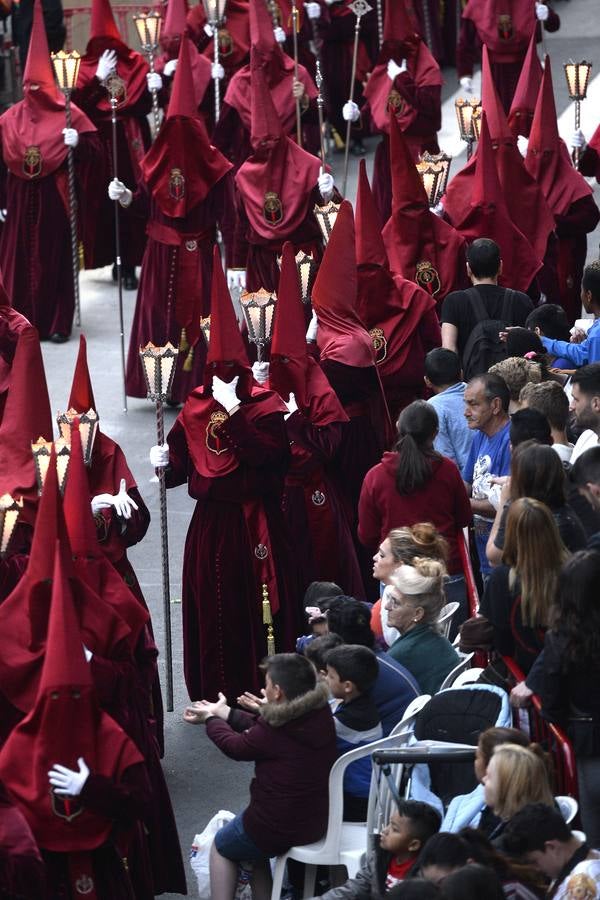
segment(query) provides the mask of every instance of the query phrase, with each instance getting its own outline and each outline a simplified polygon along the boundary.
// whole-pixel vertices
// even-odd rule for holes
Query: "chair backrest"
[[[463,686],[463,685],[477,682],[484,669],[480,667],[473,667],[467,669],[459,674],[452,684],[452,688],[458,688]]]
[[[557,804],[561,814],[566,823],[569,824],[575,819],[579,808],[579,804],[575,798],[568,796],[555,796],[555,803]]]
[[[437,620],[437,625],[441,633],[448,639],[453,618],[460,607],[460,602],[454,601],[444,605]]]
[[[390,736],[412,732],[414,728],[414,723],[418,714],[427,704],[431,698],[431,695],[425,694],[414,699],[406,708],[403,717],[391,731]]]
[[[339,849],[343,823],[343,782],[346,769],[352,762],[370,755],[375,750],[394,747],[399,747],[409,742],[410,733],[386,737],[349,751],[338,758],[330,771],[328,788],[329,796],[329,812],[327,830],[323,847],[321,848],[323,853],[337,853]],[[365,852],[367,848],[365,839]]]
[[[469,653],[461,659],[459,663],[451,670],[442,683],[439,689],[438,693],[453,686],[456,679],[460,674],[469,668],[472,659],[474,655],[473,653]]]

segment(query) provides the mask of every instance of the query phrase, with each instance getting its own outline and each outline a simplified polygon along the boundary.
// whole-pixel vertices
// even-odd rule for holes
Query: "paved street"
[[[82,329],[87,338],[90,368],[102,429],[122,446],[141,492],[152,514],[152,522],[146,540],[129,554],[152,612],[158,645],[162,649],[163,630],[161,588],[160,545],[157,484],[151,482],[152,471],[147,460],[149,447],[156,442],[154,406],[146,401],[130,399],[128,414],[123,413],[117,294],[108,269],[83,274],[82,280]],[[181,714],[187,699],[182,673],[181,613],[181,562],[186,531],[193,507],[185,487],[168,492],[174,661],[175,711],[166,715],[166,753],[164,765],[178,822],[182,847],[186,858],[192,838],[218,809],[240,810],[246,802],[251,765],[228,762],[207,740],[202,726],[193,727],[183,723]],[[593,60],[597,79],[593,89],[595,99],[584,104],[582,126],[589,139],[600,118],[600,20],[598,16],[598,0],[564,0],[555,4],[563,23],[560,32],[546,37],[547,50],[552,56],[559,115],[565,113],[561,123],[567,136],[572,132],[573,110],[568,100],[562,66],[569,58]],[[64,345],[43,344],[43,349],[53,410],[65,409],[78,344],[76,328],[72,340]],[[454,72],[446,72],[443,147],[457,144],[453,102],[456,86]],[[124,295],[127,339],[135,301],[135,294],[127,291]],[[351,158],[350,197],[354,196],[358,163]],[[599,235],[597,231],[588,244],[590,259],[598,255]],[[341,183],[342,156],[334,158],[335,175]],[[464,153],[453,160],[453,170],[458,171],[466,159]],[[196,885],[189,872],[189,894],[196,897]],[[167,427],[174,421],[175,413],[166,411]],[[369,146],[371,162],[375,140]],[[596,185],[596,199],[600,201],[600,188]]]

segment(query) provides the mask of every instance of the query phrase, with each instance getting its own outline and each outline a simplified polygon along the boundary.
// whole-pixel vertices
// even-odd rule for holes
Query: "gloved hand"
[[[213,376],[212,383],[212,388],[213,398],[229,413],[239,405],[239,399],[237,395],[236,390],[239,380],[239,376],[235,376],[230,383],[222,380],[217,376]]]
[[[227,269],[227,283],[229,290],[238,288],[244,290],[246,286],[246,273],[245,269],[231,268],[233,269]]]
[[[113,179],[109,184],[108,189],[108,195],[110,200],[117,201],[123,206],[127,206],[131,203],[132,193],[122,182],[117,179]]]
[[[283,416],[285,420],[291,415],[298,410],[298,405],[296,401],[294,393],[290,392],[288,401],[284,401],[285,404],[289,412]]]
[[[121,479],[118,493],[114,495],[106,493],[100,494],[93,498],[91,502],[92,512],[94,516],[101,510],[112,506],[120,517],[127,519],[131,518],[131,513],[132,509],[138,510],[138,506],[128,494],[126,490],[126,484],[125,479]]]
[[[295,100],[302,100],[305,93],[305,87],[301,80],[294,80],[292,87],[292,95]]]
[[[274,36],[277,43],[281,44],[285,43],[286,39],[286,35],[284,29],[278,26],[273,29]]]
[[[91,661],[93,654],[83,643],[83,648],[86,661],[87,662],[89,663]]]
[[[155,445],[150,449],[149,456],[150,464],[155,468],[166,468],[169,464],[169,445],[166,443],[162,445]]]
[[[214,34],[214,30],[212,26],[207,22],[204,26],[204,31],[206,35],[210,38],[212,38]]]
[[[469,76],[464,76],[460,78],[459,83],[463,90],[468,93],[473,93],[473,79]]]
[[[90,770],[81,756],[77,761],[79,771],[75,771],[56,763],[48,773],[49,781],[55,793],[59,795],[63,795],[75,797],[79,796],[89,776]]]
[[[315,2],[305,2],[304,5],[308,18],[313,20],[320,18],[321,14],[321,9],[319,3]]]
[[[255,361],[252,366],[252,370],[254,378],[258,383],[262,385],[268,380],[269,374],[269,370],[270,366],[269,362],[263,362]]]
[[[147,86],[149,91],[161,91],[163,83],[160,74],[153,72],[146,74],[147,82]]]
[[[586,143],[585,137],[582,130],[579,127],[573,134],[571,140],[571,146],[572,148],[581,150],[585,147]]]
[[[330,199],[334,189],[334,178],[329,172],[321,172],[318,178],[318,187],[322,197],[326,202]]]
[[[358,105],[353,101],[349,100],[343,105],[342,112],[343,118],[346,122],[348,121],[355,122],[359,119],[360,115],[360,111]]]
[[[78,144],[79,140],[79,136],[77,130],[73,128],[64,128],[62,131],[64,138],[64,144],[68,147],[75,148]]]
[[[341,2],[341,0],[325,0],[326,4],[329,6],[330,6],[336,3]]]
[[[212,79],[217,79],[222,80],[225,76],[225,71],[223,67],[220,63],[212,63],[211,70],[211,75]]]
[[[104,81],[116,68],[117,60],[117,55],[115,50],[108,50],[108,49],[103,52],[99,58],[98,64],[95,75],[100,81]]]
[[[171,77],[175,73],[178,61],[178,59],[173,59],[166,62],[163,70],[165,77]]]
[[[544,22],[548,19],[549,15],[549,9],[547,5],[543,3],[537,3],[536,6],[536,16],[539,21]]]
[[[387,67],[387,72],[388,76],[393,82],[398,75],[403,73],[403,72],[407,71],[407,64],[405,59],[401,60],[400,64],[396,63],[393,59],[389,59]]]
[[[528,145],[528,138],[520,134],[517,139],[517,147],[521,155],[524,157],[527,155]]]
[[[0,223],[4,223],[6,221],[7,215],[7,209],[0,209]]]
[[[444,206],[440,199],[435,206],[431,208],[431,212],[438,216],[442,216],[444,212]]]
[[[306,342],[312,342],[316,341],[318,325],[318,321],[317,316],[315,311],[313,309],[311,320],[308,327],[306,334]]]

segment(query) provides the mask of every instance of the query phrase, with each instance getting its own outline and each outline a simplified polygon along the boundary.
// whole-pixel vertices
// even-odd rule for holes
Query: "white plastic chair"
[[[561,814],[566,823],[569,824],[575,819],[578,811],[578,803],[576,799],[570,796],[564,795],[559,795],[554,798],[556,803],[558,806]]]
[[[416,718],[420,712],[427,704],[431,698],[431,695],[425,694],[414,699],[406,708],[402,718],[394,727],[390,733],[391,736],[413,732]]]
[[[451,670],[442,683],[438,692],[440,692],[454,686],[454,683],[459,675],[469,668],[472,659],[475,653],[469,653],[461,659],[459,663]]]
[[[460,602],[454,601],[444,605],[437,620],[437,625],[441,634],[448,638],[454,616],[460,607]]]
[[[472,667],[474,668],[469,668],[459,674],[452,684],[452,688],[458,688],[464,685],[477,682],[484,669],[480,667]]]
[[[277,858],[273,875],[273,885],[271,900],[280,900],[286,863],[289,858],[305,864],[305,873],[303,898],[314,896],[317,869],[318,865],[331,866],[346,866],[349,878],[354,877],[359,870],[361,859],[367,848],[367,830],[366,823],[348,823],[342,821],[343,801],[343,780],[345,771],[349,764],[371,754],[374,750],[403,746],[409,741],[409,734],[387,737],[343,754],[334,764],[329,775],[329,814],[326,834],[321,840],[312,844],[292,847],[288,852]]]

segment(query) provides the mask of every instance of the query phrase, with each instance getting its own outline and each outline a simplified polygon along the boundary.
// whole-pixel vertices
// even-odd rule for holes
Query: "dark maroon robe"
[[[41,340],[55,333],[70,335],[74,308],[74,288],[68,208],[67,160],[49,176],[29,179],[17,177],[0,161],[0,198],[3,207],[10,211],[0,234],[0,264],[3,280],[14,307],[28,319],[38,330]],[[94,195],[97,175],[95,168],[100,158],[100,146],[97,136],[92,133],[80,134],[79,144],[74,152],[78,193],[83,202]]]
[[[143,91],[136,103],[127,107],[124,112],[117,111],[117,171],[119,180],[130,186],[137,184],[139,177],[139,162],[150,145],[150,129],[146,116],[151,111],[152,99],[149,91]],[[95,75],[84,86],[73,91],[73,100],[86,114],[97,128],[102,147],[102,167],[94,175],[105,187],[114,175],[110,112],[98,105],[108,97],[106,89]],[[86,268],[98,268],[115,262],[114,204],[104,190],[97,214],[95,238],[84,247]],[[145,248],[145,221],[140,217],[121,215],[119,221],[121,259],[125,267],[140,266]]]
[[[176,320],[175,309],[177,302],[177,271],[182,254],[195,253],[196,280],[201,286],[204,301],[201,316],[210,315],[210,295],[212,275],[212,255],[216,234],[216,223],[226,218],[225,212],[231,205],[232,186],[229,178],[225,178],[211,189],[207,197],[184,218],[172,218],[164,214],[154,199],[149,197],[143,185],[134,201],[149,208],[148,241],[144,257],[130,339],[126,376],[126,389],[129,396],[145,398],[147,389],[138,350],[150,341],[161,347],[169,341],[177,348],[180,342],[181,326]],[[189,356],[189,351],[179,353],[171,393],[172,402],[183,403],[191,391],[202,383],[206,351],[205,340],[200,336],[191,355],[191,371],[185,371],[183,367]],[[175,233],[186,236],[186,241],[177,246]],[[188,240],[193,241],[190,251],[186,245]],[[164,233],[159,230],[163,226],[167,229]]]
[[[262,613],[262,599],[253,559],[262,552],[257,531],[251,534],[244,511],[245,506],[257,503],[264,516],[268,532],[266,536],[275,570],[280,611],[274,613],[275,652],[292,651],[304,622],[300,577],[281,506],[283,482],[288,460],[288,443],[282,413],[268,413],[255,423],[245,416],[250,403],[243,403],[238,411],[218,427],[218,440],[224,449],[233,450],[238,466],[228,474],[211,478],[200,475],[191,461],[181,415],[169,433],[170,463],[165,475],[169,488],[188,481],[188,492],[197,502],[186,540],[183,568],[184,673],[188,692],[192,699],[215,698],[220,690],[233,702],[244,690],[259,691],[262,681],[258,667],[267,652],[267,635]]]
[[[291,450],[291,463],[286,477],[282,505],[285,517],[292,531],[295,555],[300,559],[304,591],[312,581],[330,581],[342,586],[344,594],[361,599],[366,598],[346,512],[333,482],[326,471],[326,466],[333,461],[342,441],[345,423],[335,422],[322,426],[314,426],[309,419],[298,410],[286,419],[286,428]]]
[[[597,148],[593,147],[590,142],[586,147],[580,158],[579,165],[579,171],[587,177],[595,177],[600,183],[600,154]],[[597,130],[594,136],[598,135],[598,141],[600,144],[600,129]]]
[[[44,895],[45,876],[44,865],[37,845],[28,824],[20,811],[11,801],[4,786],[0,781],[0,897],[22,900],[40,900]]]
[[[565,310],[568,319],[571,324],[581,315],[581,281],[587,255],[587,234],[594,231],[600,219],[600,212],[592,195],[586,195],[572,203],[565,215],[556,215],[556,231],[559,243],[558,252],[557,271],[561,304]]]

